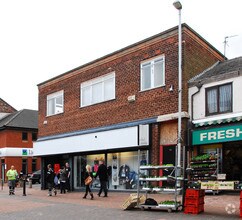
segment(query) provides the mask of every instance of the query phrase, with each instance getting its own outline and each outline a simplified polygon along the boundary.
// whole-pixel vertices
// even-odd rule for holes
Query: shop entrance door
[[[241,174],[242,166],[242,147],[241,143],[233,143],[229,142],[231,143],[225,143],[223,146],[223,173],[226,173],[226,180],[236,180],[241,181],[242,179],[242,172]]]
[[[160,164],[171,164],[175,165],[175,161],[176,147],[175,145],[170,145],[168,146],[161,146],[160,149]],[[171,171],[172,170],[166,171],[167,170],[162,170],[162,175],[165,176],[166,176],[170,175]],[[163,181],[162,184],[162,186],[166,187],[171,185],[165,181]]]

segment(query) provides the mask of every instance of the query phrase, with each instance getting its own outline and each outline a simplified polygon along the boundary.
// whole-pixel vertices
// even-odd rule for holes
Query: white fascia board
[[[34,153],[33,152],[33,148],[20,148],[10,147],[6,147],[4,148],[0,148],[0,157],[32,157]]]
[[[61,138],[34,142],[34,156],[38,156],[58,154],[62,154],[80,152],[96,151],[103,150],[123,148],[126,148],[138,146],[138,126],[133,126],[135,127],[131,127],[106,131],[101,132],[97,132]]]
[[[161,122],[173,120],[178,119],[179,115],[178,111],[177,113],[175,113],[163,115],[158,116],[157,121],[157,122]],[[181,118],[190,118],[189,114],[186,112],[181,112]]]

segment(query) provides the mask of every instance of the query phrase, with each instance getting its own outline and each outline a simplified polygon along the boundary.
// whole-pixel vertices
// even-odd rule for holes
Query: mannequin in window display
[[[129,180],[130,182],[129,177],[130,169],[128,165],[125,164],[121,166],[119,170],[119,179],[121,180],[121,184],[125,184],[125,188],[128,189],[130,189],[130,185]]]
[[[114,185],[115,190],[116,189],[119,181],[118,176],[118,159],[116,154],[113,154],[112,157],[112,168],[111,166],[112,170],[111,171],[112,185]]]
[[[125,164],[121,166],[119,170],[119,178],[122,179],[126,179],[129,175],[130,169],[128,165]]]
[[[140,164],[141,166],[146,165],[147,165],[146,153],[144,152],[142,152]],[[147,175],[147,171],[145,170],[140,170],[140,174],[143,175]],[[146,181],[141,181],[140,183],[141,187],[145,182]]]
[[[147,165],[146,155],[143,151],[141,158],[140,165],[142,166],[143,165]]]

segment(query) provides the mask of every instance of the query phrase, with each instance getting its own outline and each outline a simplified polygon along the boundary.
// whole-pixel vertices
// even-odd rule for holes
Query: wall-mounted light
[[[169,92],[173,92],[173,85],[170,85],[169,90]]]
[[[43,124],[46,125],[48,123],[46,119],[44,122],[43,120]]]

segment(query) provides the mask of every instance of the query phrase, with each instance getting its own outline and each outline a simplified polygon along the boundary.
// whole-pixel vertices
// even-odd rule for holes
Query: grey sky
[[[37,84],[70,70],[83,64],[132,44],[173,27],[178,24],[178,12],[173,6],[173,0],[91,0],[87,1],[77,0],[0,0],[0,25],[1,29],[0,40],[0,72],[1,76],[0,97],[17,109],[38,109],[38,91]],[[226,49],[226,54],[229,59],[242,55],[242,30],[241,26],[242,16],[241,10],[242,6],[242,0],[180,0],[183,6],[182,13],[182,21],[190,26],[210,43],[223,53],[224,49],[223,41],[226,36],[239,35],[228,39],[228,45]]]

